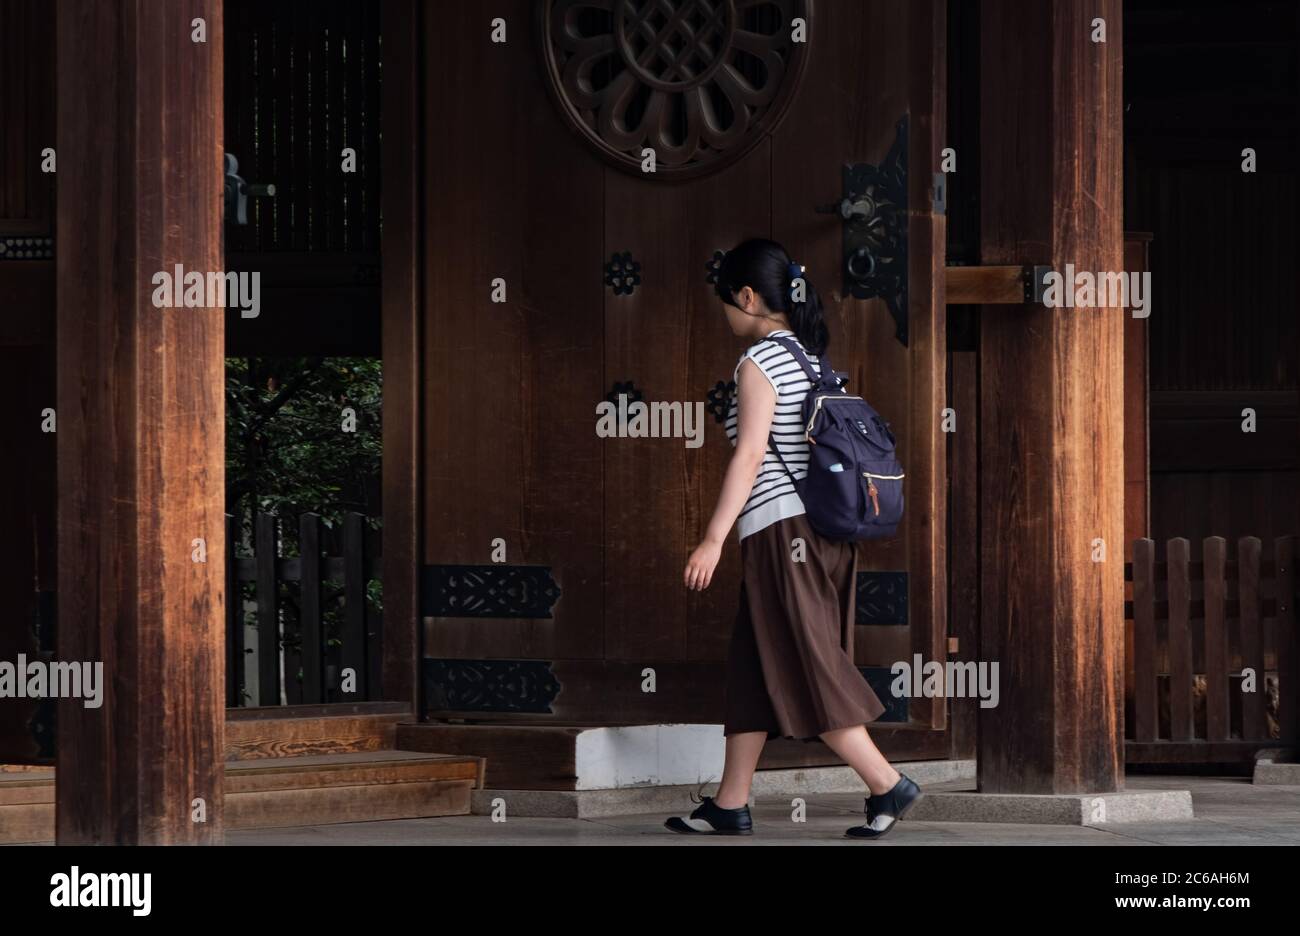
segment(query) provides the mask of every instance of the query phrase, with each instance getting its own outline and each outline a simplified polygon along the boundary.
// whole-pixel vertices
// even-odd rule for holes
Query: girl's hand
[[[720,558],[722,544],[706,540],[698,545],[691,555],[685,568],[684,579],[686,587],[690,590],[702,591],[710,584],[714,570]]]

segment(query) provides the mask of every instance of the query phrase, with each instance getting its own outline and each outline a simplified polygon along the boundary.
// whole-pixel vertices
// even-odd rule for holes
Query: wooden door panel
[[[775,235],[806,269],[823,296],[832,335],[829,355],[836,369],[850,373],[850,392],[862,393],[897,430],[899,455],[906,471],[906,521],[894,539],[863,544],[859,553],[861,570],[908,571],[908,618],[913,650],[928,660],[946,658],[941,647],[946,626],[945,579],[944,444],[939,422],[944,396],[945,362],[942,283],[944,228],[931,206],[932,173],[937,166],[943,95],[943,6],[932,2],[902,4],[875,0],[861,3],[818,3],[813,33],[814,48],[800,97],[773,139],[773,226]],[[844,296],[842,234],[838,216],[814,213],[814,207],[834,203],[842,196],[841,165],[850,162],[882,163],[895,139],[897,121],[906,114],[908,135],[909,279],[908,285],[909,343],[905,346],[895,339],[895,325],[883,299],[862,300]],[[855,661],[884,667],[896,661],[899,640],[894,628],[874,625],[857,627]],[[945,708],[925,698],[911,702],[912,720],[941,727]]]
[[[608,169],[606,181],[606,255],[629,248],[642,267],[642,284],[628,297],[606,292],[606,369],[611,383],[632,380],[647,401],[704,402],[709,388],[730,378],[746,342],[731,334],[720,304],[706,278],[706,264],[716,249],[726,249],[747,236],[767,236],[768,226],[769,159],[763,146],[722,172],[685,183],[667,184]],[[681,583],[685,561],[707,527],[731,450],[722,427],[705,410],[704,445],[689,450],[681,438],[605,439],[606,593],[606,654],[609,659],[724,659],[739,583],[738,547],[733,534],[711,587],[702,594],[688,592]]]
[[[725,251],[747,237],[770,236],[771,216],[769,193],[772,184],[770,144],[766,141],[717,176],[698,181],[711,183],[709,188],[691,199],[692,213],[686,233],[691,248],[686,273],[689,326],[689,399],[706,401],[704,446],[687,452],[688,479],[687,510],[688,551],[702,540],[712,515],[733,450],[723,426],[707,408],[709,390],[732,381],[737,362],[748,343],[731,332],[723,306],[706,274],[706,266],[716,251]],[[686,642],[684,660],[725,661],[738,603],[740,575],[739,544],[733,528],[710,586],[703,592],[687,592]],[[682,556],[677,573],[679,583],[687,556]]]
[[[489,565],[493,538],[505,539],[508,564],[549,565],[563,594],[552,619],[439,618],[426,630],[425,655],[440,657],[599,657],[602,614],[601,453],[594,430],[594,406],[604,392],[600,282],[602,169],[555,116],[539,77],[539,64],[526,37],[533,4],[514,0],[498,12],[519,29],[518,40],[500,48],[487,43],[485,22],[473,4],[449,4],[427,20],[426,63],[426,205],[424,397],[425,563]],[[505,280],[507,302],[492,303],[492,282]]]
[[[498,56],[462,39],[479,26],[461,10],[441,17],[428,33],[427,117],[424,390],[425,562],[485,564],[492,536],[508,538],[511,562],[548,565],[563,590],[551,620],[431,618],[425,625],[425,656],[544,661],[551,674],[584,672],[575,661],[597,659],[609,663],[558,692],[549,718],[610,720],[661,709],[680,721],[682,700],[626,699],[639,662],[669,672],[698,663],[720,680],[738,599],[739,551],[733,530],[709,591],[689,594],[680,583],[683,566],[711,516],[732,449],[719,422],[705,409],[703,447],[688,450],[682,438],[597,438],[594,404],[630,382],[645,402],[704,403],[715,384],[729,382],[746,341],[732,335],[705,271],[710,258],[747,237],[775,237],[789,248],[822,293],[832,334],[832,360],[899,430],[900,452],[909,473],[908,520],[899,537],[862,547],[862,568],[909,572],[908,625],[858,628],[856,662],[885,666],[915,650],[940,660],[944,629],[943,444],[938,428],[944,385],[941,281],[943,225],[932,213],[930,191],[941,126],[944,9],[942,3],[817,2],[806,69],[792,107],[775,131],[727,167],[682,181],[632,173],[600,161],[548,98],[533,46]],[[885,302],[843,298],[840,219],[813,209],[839,200],[844,162],[882,162],[903,114],[910,120],[910,345],[899,344]],[[600,284],[602,266],[626,251],[640,266],[640,282],[628,296]],[[914,700],[913,723],[940,728],[944,707]],[[490,304],[489,283],[495,275],[508,279],[511,302]],[[453,125],[459,133],[454,147],[431,134]],[[504,14],[512,24],[529,5],[518,0]],[[700,710],[694,718],[717,721],[721,712]]]

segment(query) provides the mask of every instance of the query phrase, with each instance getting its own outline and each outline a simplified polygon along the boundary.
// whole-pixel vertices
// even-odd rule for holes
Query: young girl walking
[[[886,833],[923,794],[915,783],[894,769],[875,746],[864,725],[882,715],[884,706],[843,649],[854,625],[856,544],[825,539],[811,528],[793,481],[805,475],[810,456],[800,409],[812,385],[798,359],[777,337],[795,340],[815,369],[830,340],[819,298],[803,271],[777,242],[748,239],[724,256],[719,268],[716,287],[732,332],[753,342],[737,363],[733,395],[725,426],[734,450],[706,535],[690,556],[683,575],[687,589],[707,589],[732,525],[737,528],[742,566],[740,601],[726,664],[725,765],[716,797],[704,796],[690,816],[669,818],[665,825],[676,832],[702,834],[751,834],[750,786],[764,743],[771,738],[820,739],[861,776],[871,795],[866,798],[866,823],[846,830],[852,838],[874,838]]]

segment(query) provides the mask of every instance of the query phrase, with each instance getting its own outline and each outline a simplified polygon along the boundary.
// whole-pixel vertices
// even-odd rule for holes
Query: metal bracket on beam
[[[1049,265],[1028,265],[1023,268],[1024,286],[1024,302],[1031,304],[1041,304],[1046,291],[1045,277],[1053,269]]]

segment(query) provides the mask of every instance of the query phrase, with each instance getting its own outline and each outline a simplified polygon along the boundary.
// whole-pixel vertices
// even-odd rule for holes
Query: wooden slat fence
[[[322,556],[322,526],[320,516],[306,513],[298,519],[299,557],[280,556],[279,518],[259,512],[253,520],[253,556],[237,556],[238,537],[234,518],[227,514],[227,706],[248,705],[252,684],[257,688],[257,705],[299,704],[366,701],[379,698],[382,627],[380,616],[367,602],[367,584],[381,578],[381,557],[369,554],[366,518],[358,513],[346,514],[341,530],[341,556]],[[248,665],[249,648],[245,646],[245,583],[252,583],[257,627],[256,669]],[[342,624],[335,635],[326,632],[331,605]],[[342,583],[341,592],[327,603],[325,583]],[[341,675],[351,669],[355,690],[344,691]],[[281,666],[287,678],[281,685]]]
[[[377,252],[379,245],[380,29],[378,4],[333,0],[281,4],[234,0],[225,4],[225,149],[239,160],[239,174],[249,184],[275,184],[275,196],[250,199],[247,225],[226,227],[227,252]],[[351,148],[358,154],[354,171],[342,172],[342,148]]]
[[[1300,660],[1297,655],[1295,550],[1296,536],[1275,539],[1271,558],[1265,558],[1259,537],[1241,537],[1231,558],[1224,537],[1209,537],[1202,542],[1199,561],[1192,558],[1189,540],[1180,537],[1166,541],[1165,561],[1156,561],[1156,543],[1149,538],[1134,541],[1134,560],[1124,568],[1134,597],[1126,603],[1126,620],[1131,621],[1133,654],[1126,736],[1126,758],[1129,762],[1202,763],[1249,760],[1259,748],[1293,745],[1300,741]]]

